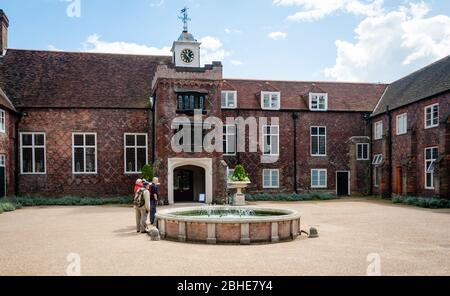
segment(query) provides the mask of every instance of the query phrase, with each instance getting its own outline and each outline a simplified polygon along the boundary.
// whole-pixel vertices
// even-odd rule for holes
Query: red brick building
[[[283,192],[326,191],[341,195],[385,193],[387,181],[385,165],[387,158],[385,141],[372,141],[373,124],[381,119],[387,120],[382,108],[388,100],[392,87],[383,84],[223,79],[221,62],[200,67],[200,45],[187,30],[173,43],[173,57],[58,52],[8,49],[7,44],[8,18],[0,11],[1,33],[0,85],[0,164],[4,163],[5,195],[60,196],[71,195],[101,197],[129,194],[143,164],[152,164],[161,182],[161,195],[171,203],[182,201],[223,201],[227,195],[227,175],[239,163],[244,165],[252,182],[248,192]],[[241,118],[249,123],[253,120],[258,123],[254,130],[249,126],[245,127],[246,137],[241,139],[236,124],[222,126],[225,151],[205,151],[202,143],[182,142],[187,146],[199,151],[178,151],[173,148],[174,138],[188,126],[196,133],[198,123],[182,124],[181,120],[194,120],[194,110],[200,111],[202,139],[217,126],[211,119]],[[408,171],[412,179],[406,178],[405,193],[448,196],[448,171],[442,169],[442,162],[448,164],[448,96],[442,91],[430,100],[440,101],[440,125],[432,135],[439,148],[439,165],[432,164],[439,172],[439,186],[430,192],[411,189],[419,178]],[[423,101],[416,96],[415,84],[411,84],[410,92],[400,91],[415,99],[407,104],[391,105],[391,115],[402,108],[422,108]],[[381,167],[380,187],[373,187],[373,167]],[[428,146],[427,137],[418,133],[408,141]],[[373,155],[385,154],[381,162],[372,167]],[[248,152],[254,136],[258,141],[258,151]],[[239,143],[245,143],[247,150],[237,152]],[[413,150],[411,143],[399,144]],[[392,155],[394,160],[398,150],[395,145]],[[399,161],[406,154],[398,152]],[[5,132],[1,132],[2,121]]]

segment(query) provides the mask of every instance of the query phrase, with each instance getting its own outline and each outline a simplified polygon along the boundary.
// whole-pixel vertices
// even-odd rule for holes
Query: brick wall
[[[12,112],[5,111],[6,129],[5,133],[0,133],[0,154],[5,155],[6,159],[6,167],[5,171],[6,177],[6,195],[10,196],[15,194],[14,178],[15,164],[15,125],[16,117]]]
[[[392,111],[392,167],[393,171],[392,176],[392,185],[395,192],[396,178],[396,170],[401,170],[403,175],[402,194],[426,196],[439,196],[448,197],[447,181],[445,180],[448,168],[444,160],[440,163],[435,175],[435,189],[431,190],[425,188],[425,161],[424,154],[425,148],[439,146],[439,154],[445,158],[449,155],[449,151],[446,141],[447,126],[446,121],[450,113],[450,92],[439,96],[418,102]],[[374,187],[374,194],[382,194],[387,191],[388,179],[387,163],[388,159],[387,135],[388,129],[387,115],[381,115],[372,119],[372,124],[383,119],[384,136],[382,140],[373,141],[373,154],[383,154],[386,159],[383,169],[383,181],[380,188]],[[439,102],[440,125],[437,128],[425,129],[424,116],[425,107]],[[407,112],[408,118],[408,130],[407,134],[401,135],[396,135],[396,116]]]
[[[72,109],[64,109],[60,110],[50,109],[34,110],[24,110],[27,115],[23,117],[19,127],[19,132],[46,132],[47,175],[20,175],[19,182],[20,186],[19,191],[20,195],[63,196],[70,195],[96,197],[124,195],[130,195],[137,175],[125,175],[124,170],[124,133],[150,133],[149,124],[149,111],[142,110]],[[73,175],[72,170],[72,132],[93,132],[97,133],[98,174],[94,175]],[[149,146],[149,155],[151,152],[151,146]]]

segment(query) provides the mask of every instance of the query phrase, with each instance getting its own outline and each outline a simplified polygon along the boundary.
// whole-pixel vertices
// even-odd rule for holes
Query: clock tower
[[[196,40],[193,35],[188,32],[188,23],[190,20],[187,13],[188,8],[186,6],[181,12],[182,16],[178,17],[183,21],[184,25],[183,31],[178,40],[173,43],[172,51],[173,55],[172,61],[176,67],[190,67],[188,68],[200,67],[200,47],[201,43]]]

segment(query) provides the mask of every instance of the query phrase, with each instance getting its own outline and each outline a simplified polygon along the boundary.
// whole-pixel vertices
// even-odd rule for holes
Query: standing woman
[[[156,222],[155,219],[157,208],[158,201],[159,197],[158,193],[159,179],[156,177],[155,176],[151,185],[150,192],[150,224],[156,226],[155,223]]]

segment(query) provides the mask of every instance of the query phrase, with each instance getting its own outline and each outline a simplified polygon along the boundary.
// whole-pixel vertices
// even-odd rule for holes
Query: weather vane
[[[181,10],[182,16],[179,16],[179,20],[180,18],[183,22],[184,26],[184,31],[187,32],[188,32],[188,22],[192,20],[188,17],[188,7],[185,7]]]

